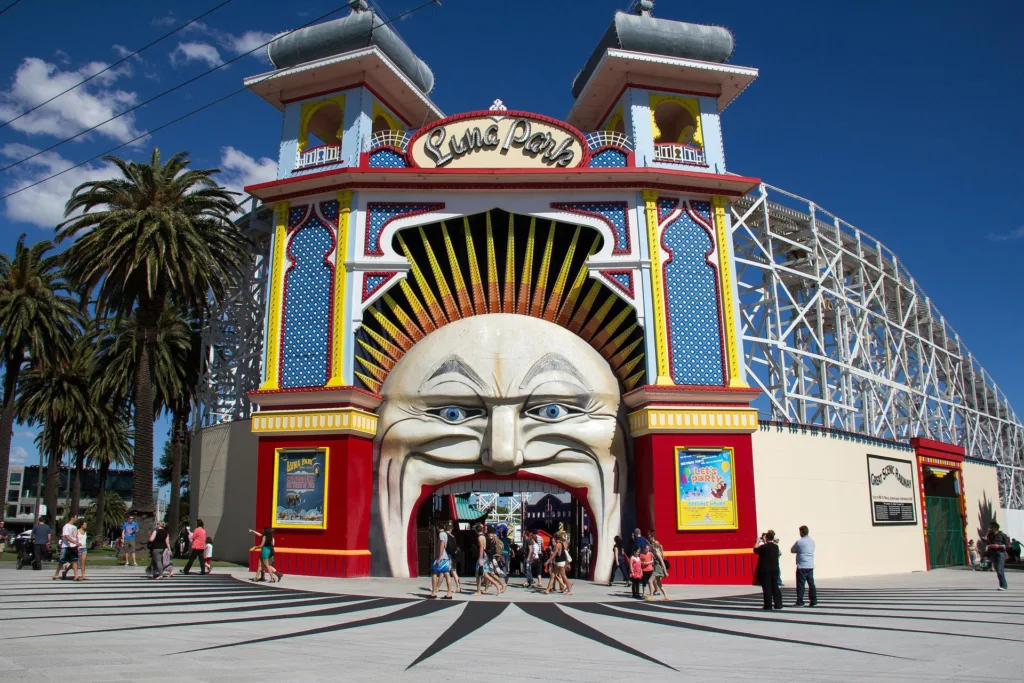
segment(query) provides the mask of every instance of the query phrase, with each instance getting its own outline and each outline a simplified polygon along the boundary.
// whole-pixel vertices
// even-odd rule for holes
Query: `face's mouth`
[[[620,527],[619,497],[614,489],[618,469],[615,461],[602,463],[592,456],[579,452],[563,451],[560,457],[546,463],[520,469],[511,475],[492,473],[481,467],[440,462],[422,454],[410,454],[404,457],[396,457],[382,449],[377,484],[377,506],[380,522],[381,544],[386,551],[388,569],[393,577],[408,577],[416,573],[415,520],[418,507],[441,487],[454,481],[478,481],[489,484],[495,480],[508,481],[507,490],[529,490],[529,480],[547,482],[573,494],[584,504],[593,521],[596,554],[592,563],[595,581],[606,581],[612,562],[613,539]]]

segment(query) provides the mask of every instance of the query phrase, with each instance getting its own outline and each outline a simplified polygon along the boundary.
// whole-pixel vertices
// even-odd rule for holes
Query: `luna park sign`
[[[412,164],[417,167],[431,169],[505,168],[510,169],[547,168],[553,169],[580,166],[585,160],[587,146],[579,131],[551,119],[528,113],[510,112],[495,116],[491,112],[461,115],[439,121],[422,128],[410,142],[409,147]]]

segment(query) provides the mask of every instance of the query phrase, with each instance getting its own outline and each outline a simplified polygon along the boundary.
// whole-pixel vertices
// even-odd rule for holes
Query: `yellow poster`
[[[738,524],[735,494],[735,479],[733,463],[733,450],[729,448],[717,449],[689,449],[680,447],[675,450],[677,505],[677,529],[683,530],[736,529]]]

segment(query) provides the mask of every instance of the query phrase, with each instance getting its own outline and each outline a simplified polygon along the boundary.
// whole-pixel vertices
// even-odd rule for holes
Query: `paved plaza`
[[[1,570],[0,680],[150,681],[485,680],[633,681],[637,680],[750,681],[1020,681],[1024,666],[1024,575],[1011,572],[1009,592],[996,592],[994,574],[956,570],[820,582],[819,606],[762,613],[759,592],[747,587],[669,587],[675,601],[650,603],[629,600],[625,589],[578,583],[574,597],[541,596],[513,587],[502,597],[459,595],[454,601],[424,600],[426,581],[385,579],[343,580],[287,576],[281,585],[251,584],[241,569],[156,582],[143,579],[142,569],[108,568],[91,570],[89,582],[52,582],[50,571],[16,571],[9,565]],[[795,601],[791,583],[784,590],[787,605]]]

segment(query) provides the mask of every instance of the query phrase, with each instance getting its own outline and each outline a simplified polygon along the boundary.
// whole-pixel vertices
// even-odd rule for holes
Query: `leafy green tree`
[[[92,532],[93,540],[107,539],[109,530],[119,530],[127,518],[128,509],[124,500],[116,492],[107,492],[103,499],[99,498],[85,511],[84,518]]]
[[[237,279],[248,259],[247,240],[230,218],[237,206],[232,193],[223,189],[213,179],[218,170],[190,170],[188,153],[178,153],[163,163],[158,150],[154,150],[148,163],[137,163],[111,156],[104,159],[118,169],[119,177],[88,182],[76,187],[65,207],[67,219],[57,227],[57,241],[75,239],[66,252],[66,272],[76,282],[96,292],[97,315],[135,316],[140,336],[135,364],[133,400],[135,436],[133,503],[140,516],[142,531],[147,534],[156,512],[152,489],[154,454],[153,446],[154,390],[151,368],[160,315],[170,300],[192,310],[201,310],[209,297],[220,302]]]
[[[38,362],[55,362],[79,332],[79,304],[72,295],[61,267],[60,257],[50,253],[54,245],[48,241],[41,241],[29,247],[24,246],[26,236],[22,233],[16,244],[13,257],[0,254],[0,360],[4,369],[2,407],[0,414],[0,482],[7,482],[12,434],[16,411],[16,397],[24,362],[30,357]]]

